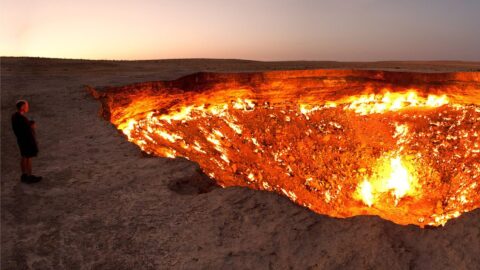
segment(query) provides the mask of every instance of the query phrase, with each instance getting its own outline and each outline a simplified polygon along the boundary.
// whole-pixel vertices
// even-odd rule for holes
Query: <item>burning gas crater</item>
[[[349,217],[359,215],[376,215],[399,224],[441,225],[465,212],[480,207],[480,73],[427,74],[415,73],[394,73],[375,71],[302,71],[232,74],[195,74],[175,81],[145,83],[117,88],[91,89],[93,94],[102,101],[104,116],[145,152],[164,157],[181,156],[198,163],[203,171],[223,186],[246,186],[250,188],[272,191],[285,195],[293,201],[316,212],[336,217]]]

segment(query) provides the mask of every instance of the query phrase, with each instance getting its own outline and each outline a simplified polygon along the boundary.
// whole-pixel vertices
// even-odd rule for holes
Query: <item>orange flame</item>
[[[307,80],[308,92],[295,82],[299,77],[287,78],[279,83],[284,73],[270,77],[266,75],[260,79],[229,79],[228,75],[222,75],[219,85],[208,86],[205,91],[182,91],[183,81],[177,85],[161,84],[124,94],[114,89],[109,92],[105,109],[111,114],[110,119],[128,138],[145,152],[168,158],[181,156],[198,163],[205,173],[216,179],[221,186],[243,186],[277,192],[314,211],[338,217],[347,217],[355,215],[377,215],[400,224],[441,225],[464,212],[480,207],[480,115],[480,103],[473,98],[480,90],[470,85],[470,96],[461,91],[453,91],[446,80],[440,80],[434,91],[366,86],[359,91],[358,81],[349,82],[347,77]],[[262,91],[242,84],[241,81],[254,82]],[[338,72],[350,76],[364,76],[362,72]],[[421,74],[422,78],[434,77],[439,75]],[[337,71],[332,71],[328,76],[337,76]],[[356,88],[355,92],[349,92],[349,86]]]
[[[405,93],[392,93],[388,91],[384,94],[375,94],[356,96],[348,98],[349,104],[345,109],[354,111],[359,114],[364,115],[375,113],[383,113],[389,111],[397,111],[402,109],[413,108],[439,107],[449,103],[446,95],[439,96],[430,94],[427,98],[420,97],[415,91],[411,90]]]
[[[364,181],[358,185],[356,193],[356,198],[359,199],[369,206],[375,205],[381,198],[387,194],[391,194],[395,200],[395,204],[405,196],[415,196],[415,188],[418,184],[418,180],[403,163],[401,156],[399,156],[389,158],[388,161],[384,161],[379,164],[378,172],[376,172],[376,177],[369,179],[364,179]]]

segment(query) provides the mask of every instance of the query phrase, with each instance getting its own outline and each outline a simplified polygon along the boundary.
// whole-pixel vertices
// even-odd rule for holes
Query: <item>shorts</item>
[[[18,143],[20,150],[21,156],[27,158],[36,157],[38,153],[38,147],[36,143],[30,142],[18,142]]]

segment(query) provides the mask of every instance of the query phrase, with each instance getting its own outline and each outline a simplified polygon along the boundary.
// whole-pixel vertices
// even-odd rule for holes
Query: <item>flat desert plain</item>
[[[390,269],[480,269],[480,209],[467,213],[439,228],[422,229],[415,226],[400,226],[373,216],[361,216],[345,219],[338,219],[314,213],[276,194],[236,187],[217,188],[207,183],[196,164],[184,159],[155,158],[144,155],[108,122],[98,116],[100,104],[85,91],[85,86],[116,86],[138,82],[173,79],[199,71],[230,72],[323,68],[367,69],[434,72],[480,70],[480,62],[381,62],[359,63],[333,62],[262,62],[239,60],[215,60],[203,59],[132,61],[97,61],[1,57],[1,269]],[[30,115],[36,122],[41,154],[34,160],[34,173],[45,177],[41,183],[29,185],[20,183],[19,153],[11,127],[10,119],[17,99],[28,99],[32,105]]]

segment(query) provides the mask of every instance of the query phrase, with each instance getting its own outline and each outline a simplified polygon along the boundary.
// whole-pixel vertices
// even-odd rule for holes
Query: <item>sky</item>
[[[188,0],[84,0],[80,1],[62,0],[0,0],[0,56],[33,56],[63,58],[104,59],[118,59],[225,58],[264,60],[322,60],[345,61],[419,60],[457,60],[480,61],[480,0]]]

